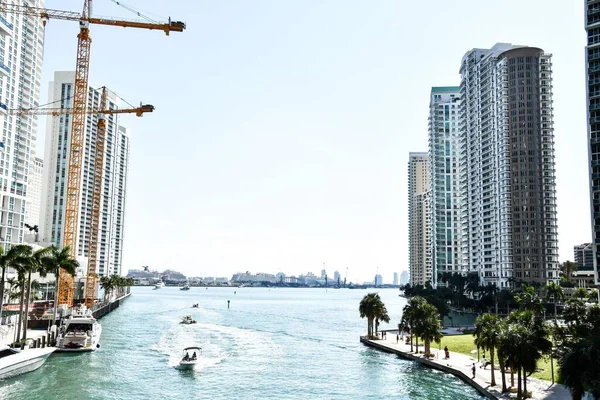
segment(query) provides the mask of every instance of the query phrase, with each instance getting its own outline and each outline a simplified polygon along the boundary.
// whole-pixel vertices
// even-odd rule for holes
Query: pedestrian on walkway
[[[445,358],[448,359],[449,359],[449,350],[447,346],[446,345],[444,349],[445,353]]]
[[[399,334],[397,334],[397,344],[399,341]]]
[[[472,365],[472,379],[475,379],[476,373],[476,367],[474,362]]]

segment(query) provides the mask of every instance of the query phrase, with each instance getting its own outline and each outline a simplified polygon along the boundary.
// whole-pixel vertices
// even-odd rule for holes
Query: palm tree
[[[16,270],[17,275],[17,279],[19,286],[20,293],[19,304],[19,310],[16,329],[15,341],[19,341],[21,336],[21,331],[23,320],[23,311],[25,299],[26,291],[26,287],[28,268],[28,257],[31,253],[31,247],[27,245],[28,249],[23,249],[19,256],[12,260],[11,267]]]
[[[31,277],[32,273],[39,273],[41,277],[45,277],[47,273],[43,260],[48,254],[51,248],[41,248],[25,257],[21,257],[27,273],[28,274],[26,283],[27,289],[26,297],[25,316],[23,323],[23,335],[22,340],[26,339],[27,325],[28,324],[29,308],[31,293],[32,282]]]
[[[369,293],[363,297],[359,305],[360,318],[367,318],[368,326],[367,335],[369,338],[373,338],[373,323],[376,317],[382,312],[381,307],[385,308],[378,293]]]
[[[545,286],[546,298],[546,302],[552,297],[554,304],[554,317],[556,320],[557,314],[557,305],[558,301],[564,299],[564,295],[562,287],[554,282],[555,281],[550,281],[548,285]]]
[[[16,245],[11,247],[8,251],[5,251],[4,247],[0,246],[0,269],[2,270],[0,280],[0,316],[2,315],[4,299],[5,283],[5,279],[6,269],[11,266],[13,260],[21,254],[28,246],[24,245]]]
[[[515,296],[515,299],[521,309],[530,311],[536,314],[541,314],[543,311],[543,307],[540,299],[534,287],[530,285],[523,284],[522,288],[522,292]]]
[[[419,296],[415,296],[410,299],[403,309],[401,324],[409,326],[410,330],[410,336],[411,352],[413,352],[413,336],[415,337],[416,343],[417,353],[418,351],[418,337],[414,336],[415,334],[415,327],[417,322],[423,315],[423,308],[426,301],[423,297]]]
[[[571,390],[573,400],[581,400],[583,395],[586,391],[590,391],[594,399],[600,399],[600,336],[596,336],[589,339],[579,342],[569,351],[562,358],[559,363],[559,373],[562,383]]]
[[[582,300],[588,296],[588,291],[586,288],[580,287],[573,292],[573,296],[578,297]]]
[[[100,285],[101,287],[104,291],[104,297],[103,301],[106,302],[110,296],[117,283],[115,279],[114,278],[115,275],[111,276],[102,276],[100,280]]]
[[[382,321],[388,323],[390,322],[390,318],[388,314],[387,308],[381,300],[380,301],[376,302],[375,311],[375,317],[376,325],[375,323],[376,330],[375,334],[379,333],[377,331],[379,325],[379,321]]]
[[[565,261],[560,265],[560,269],[567,282],[571,281],[572,274],[578,270],[578,264],[570,261]]]
[[[588,295],[588,301],[592,303],[594,303],[598,302],[598,289],[591,289]]]
[[[439,343],[442,337],[440,319],[440,315],[436,307],[426,302],[419,311],[423,316],[415,323],[415,334],[419,337],[421,337],[424,343],[424,348],[425,356],[428,357],[430,353],[430,346],[432,341]]]
[[[56,321],[56,313],[58,305],[58,296],[61,270],[73,276],[74,276],[79,265],[78,261],[70,256],[70,247],[66,246],[61,250],[55,245],[49,247],[47,255],[42,259],[43,267],[46,273],[53,273],[56,279],[54,304],[53,323]]]
[[[489,314],[484,314],[477,318],[475,325],[475,331],[473,334],[475,338],[474,342],[478,348],[482,348],[490,352],[491,372],[491,386],[496,386],[494,367],[495,351],[498,347],[500,342],[500,333],[499,324],[500,320],[497,315]]]

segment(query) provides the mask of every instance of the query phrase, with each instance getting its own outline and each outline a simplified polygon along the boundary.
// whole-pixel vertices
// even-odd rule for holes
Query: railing
[[[7,26],[8,28],[12,30],[13,29],[13,25],[6,20],[6,19],[1,16],[0,17],[0,22],[1,22]]]

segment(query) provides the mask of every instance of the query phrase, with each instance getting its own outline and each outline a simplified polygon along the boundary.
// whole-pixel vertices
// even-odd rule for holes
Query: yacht
[[[101,326],[98,322],[92,315],[91,311],[84,308],[64,320],[60,331],[56,347],[58,352],[87,352],[94,351],[100,347],[99,341],[102,330]]]
[[[41,367],[46,360],[56,349],[55,347],[35,348],[27,348],[24,350],[14,349],[7,346],[0,346],[0,379],[5,379],[17,376],[29,372],[33,371]]]
[[[159,289],[165,287],[165,286],[164,282],[160,281],[161,282],[156,283],[154,286],[155,289]]]
[[[194,347],[188,347],[183,350],[184,355],[179,364],[180,369],[193,369],[196,364],[198,363],[199,355],[201,355],[202,349],[199,347],[192,346]]]

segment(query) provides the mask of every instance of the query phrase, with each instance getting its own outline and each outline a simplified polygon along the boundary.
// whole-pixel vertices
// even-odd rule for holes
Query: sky
[[[390,283],[394,273],[408,269],[408,199],[407,164],[410,151],[427,151],[427,123],[430,87],[458,85],[461,56],[472,48],[489,48],[498,42],[535,46],[553,54],[559,244],[560,260],[573,259],[573,245],[591,241],[587,160],[584,51],[586,44],[583,1],[545,0],[462,1],[352,0],[127,0],[125,4],[156,20],[170,18],[187,22],[186,32],[167,35],[158,31],[92,26],[90,86],[107,86],[129,102],[154,104],[156,111],[141,118],[129,115],[120,120],[132,133],[126,215],[123,271],[147,265],[152,269],[176,269],[189,276],[229,276],[238,271],[296,274],[311,272],[319,273],[324,264],[330,276],[337,270],[350,281],[370,281],[378,271]],[[55,70],[74,70],[78,28],[76,22],[50,20],[46,28],[41,103],[47,100],[48,85]],[[129,19],[138,17],[109,0],[94,0],[94,15]],[[46,0],[47,8],[80,11],[82,0]],[[39,123],[38,152],[42,156],[45,124]]]

